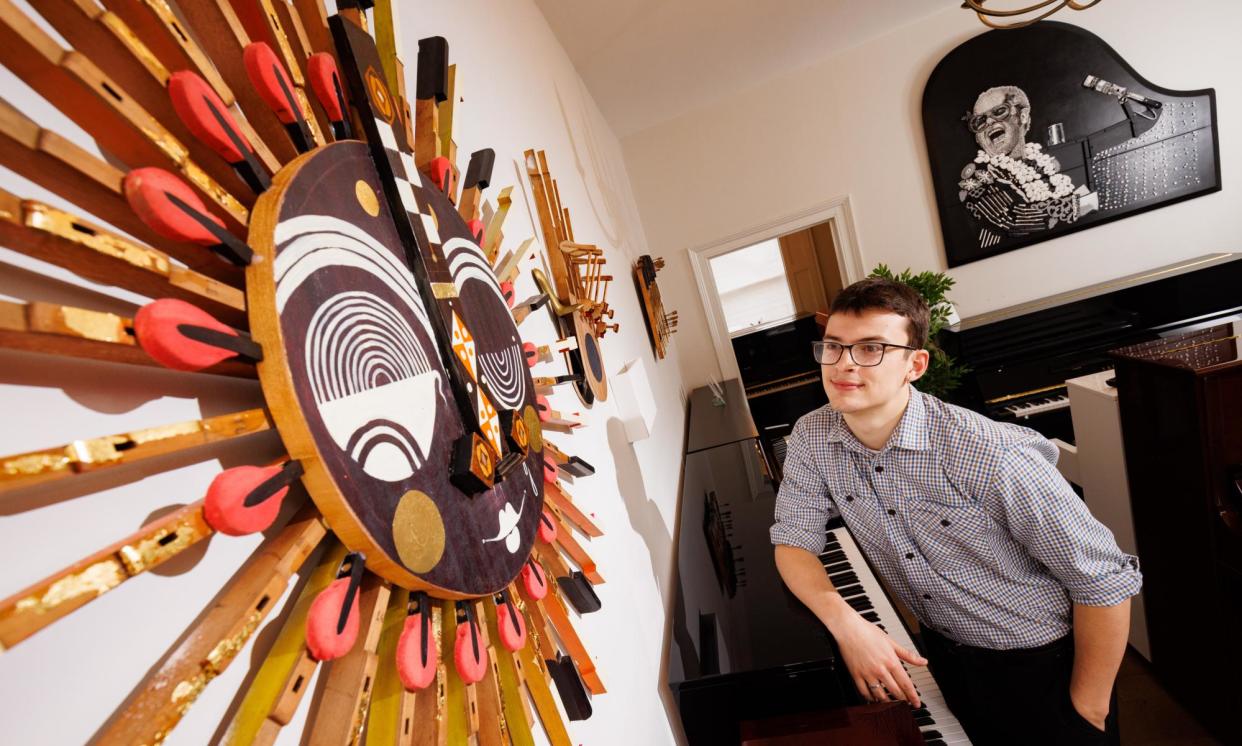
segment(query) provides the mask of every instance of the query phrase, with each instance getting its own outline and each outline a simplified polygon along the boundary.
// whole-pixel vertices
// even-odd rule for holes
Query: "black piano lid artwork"
[[[948,266],[954,267],[1220,190],[1221,176],[1214,90],[1169,90],[1146,80],[1103,40],[1086,30],[1063,22],[1045,21],[1025,28],[981,33],[950,51],[930,74],[923,93],[922,119]]]

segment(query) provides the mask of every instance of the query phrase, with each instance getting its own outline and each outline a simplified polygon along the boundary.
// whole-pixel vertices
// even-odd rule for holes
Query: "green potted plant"
[[[927,271],[912,273],[909,268],[896,275],[885,264],[880,264],[869,275],[894,280],[911,286],[923,296],[930,310],[930,319],[927,348],[931,356],[927,372],[914,384],[920,391],[943,399],[960,385],[961,378],[969,369],[956,361],[939,347],[937,343],[939,332],[947,324],[952,307],[946,295],[955,282],[952,278],[943,273]]]

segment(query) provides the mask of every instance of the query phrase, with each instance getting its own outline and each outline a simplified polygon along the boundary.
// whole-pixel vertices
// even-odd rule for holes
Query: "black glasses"
[[[851,359],[855,364],[861,367],[873,367],[879,365],[882,361],[887,348],[896,348],[908,350],[916,350],[920,348],[903,345],[881,342],[862,342],[848,345],[827,341],[812,342],[814,359],[822,365],[834,365],[838,363],[847,349]]]
[[[977,133],[986,127],[990,121],[1002,122],[1009,118],[1014,112],[1016,107],[1006,103],[997,106],[986,112],[978,114],[969,113],[962,118],[967,124],[968,129],[973,133]]]

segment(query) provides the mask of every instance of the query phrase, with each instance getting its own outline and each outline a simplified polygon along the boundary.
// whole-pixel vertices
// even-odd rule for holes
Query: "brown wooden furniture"
[[[1114,354],[1137,545],[1142,568],[1153,666],[1164,685],[1226,743],[1242,740],[1242,722],[1237,718],[1238,690],[1235,674],[1242,664],[1242,655],[1235,641],[1242,610],[1242,450],[1242,358],[1239,354],[1242,316],[1231,321],[1173,337],[1114,350]]]

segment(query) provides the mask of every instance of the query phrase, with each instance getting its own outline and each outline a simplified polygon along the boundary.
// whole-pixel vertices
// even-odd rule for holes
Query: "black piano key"
[[[865,595],[862,586],[858,584],[852,584],[854,585],[842,586],[838,586],[837,591],[842,597],[847,598]]]
[[[948,746],[943,740],[937,739],[930,739],[925,742],[927,746]]]
[[[934,729],[922,731],[921,732],[925,739],[938,739],[943,737],[942,733]]]
[[[875,623],[879,623],[879,616],[873,611],[868,611],[861,614],[862,617],[868,621]]]
[[[935,724],[935,722],[932,718],[928,717],[919,717],[914,719],[917,725],[921,727],[923,726]]]
[[[917,718],[922,717],[926,717],[930,718],[931,716],[930,712],[924,707],[920,707],[913,710],[912,715]]]
[[[847,563],[840,562],[836,563],[824,563],[826,571],[830,574],[837,572],[849,571],[853,568]]]

